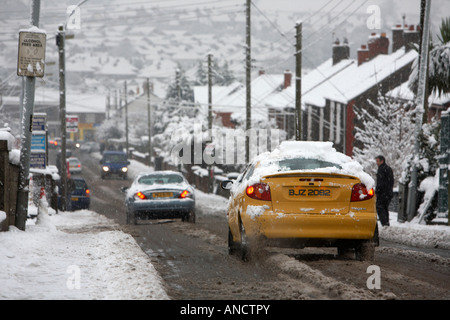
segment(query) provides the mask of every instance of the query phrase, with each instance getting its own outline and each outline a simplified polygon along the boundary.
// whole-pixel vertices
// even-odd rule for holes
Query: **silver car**
[[[126,197],[125,201],[127,218],[127,224],[137,224],[137,219],[155,219],[180,218],[184,221],[195,223],[195,198],[194,189],[187,181],[181,173],[173,171],[158,171],[139,175],[138,174],[129,189],[125,187],[121,190],[126,193]]]

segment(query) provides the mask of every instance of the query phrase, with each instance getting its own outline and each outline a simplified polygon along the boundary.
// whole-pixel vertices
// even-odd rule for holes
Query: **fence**
[[[15,225],[16,206],[17,200],[17,195],[19,172],[19,166],[9,163],[9,153],[7,140],[0,140],[0,211],[6,212],[6,219],[0,222],[0,231],[7,231],[10,225]]]
[[[14,226],[16,223],[16,215],[17,197],[19,174],[20,166],[10,163],[10,152],[7,140],[0,140],[0,211],[6,212],[6,219],[0,222],[0,231],[8,231],[10,225]],[[41,187],[44,187],[47,200],[51,208],[57,211],[58,203],[58,196],[57,181],[60,177],[53,171],[49,168],[42,170],[31,169],[32,183],[30,183],[30,195],[34,204],[38,207],[39,198]]]

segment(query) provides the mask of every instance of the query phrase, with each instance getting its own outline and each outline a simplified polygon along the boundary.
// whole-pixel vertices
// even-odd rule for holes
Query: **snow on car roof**
[[[369,188],[373,188],[375,184],[374,179],[369,175],[363,171],[363,167],[356,161],[344,154],[336,151],[332,142],[293,141],[284,141],[275,150],[261,154],[253,159],[253,163],[258,164],[255,169],[250,181],[258,180],[267,175],[278,173],[282,170],[278,163],[279,160],[293,158],[316,159],[339,165],[340,168],[334,167],[330,167],[311,170],[295,170],[291,172],[308,172],[335,173],[348,175],[357,177],[364,184]]]

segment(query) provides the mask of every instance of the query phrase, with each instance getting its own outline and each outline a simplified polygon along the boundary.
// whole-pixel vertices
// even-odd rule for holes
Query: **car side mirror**
[[[229,180],[226,180],[221,182],[221,188],[225,190],[229,190],[231,189],[233,185],[233,181]]]
[[[126,186],[120,188],[120,190],[124,193],[126,193],[128,189],[128,187],[124,187]]]

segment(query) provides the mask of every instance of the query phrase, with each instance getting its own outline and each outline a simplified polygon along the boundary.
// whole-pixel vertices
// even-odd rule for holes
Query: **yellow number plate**
[[[154,198],[166,198],[173,197],[173,193],[171,192],[164,192],[160,193],[153,193],[152,196]]]

